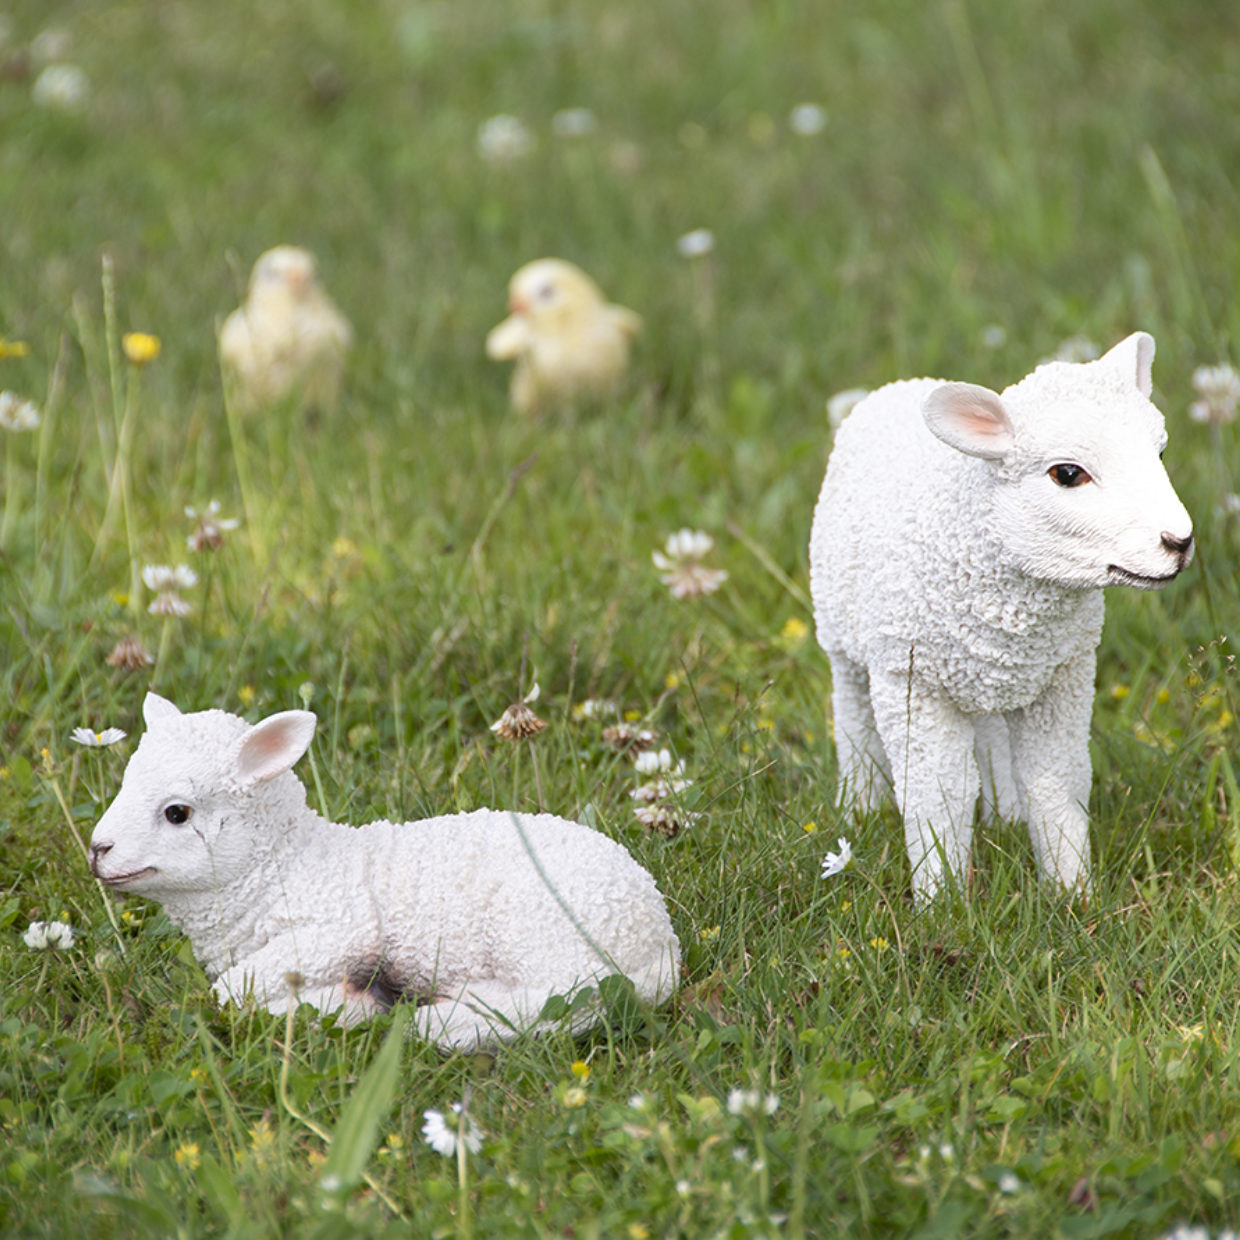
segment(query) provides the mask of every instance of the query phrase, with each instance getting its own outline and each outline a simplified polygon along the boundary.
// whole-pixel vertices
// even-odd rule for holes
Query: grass
[[[15,1236],[932,1236],[1147,1237],[1192,1220],[1215,1233],[1240,1221],[1239,812],[1232,665],[1240,526],[1218,511],[1237,444],[1187,420],[1193,367],[1234,356],[1240,328],[1235,150],[1237,14],[1205,1],[799,4],[326,3],[65,4],[10,3],[16,48],[51,20],[70,31],[94,94],[79,114],[36,109],[11,48],[0,84],[0,335],[29,343],[29,356],[0,361],[0,384],[42,405],[39,431],[6,435],[0,631],[0,1126],[0,1230]],[[805,541],[830,441],[822,402],[837,389],[929,372],[1003,387],[1078,332],[1106,346],[1140,326],[1157,336],[1156,390],[1172,434],[1166,462],[1201,538],[1195,567],[1165,594],[1110,593],[1094,720],[1096,895],[1086,909],[1038,887],[1022,834],[992,823],[979,834],[973,897],[914,911],[896,815],[840,816],[824,712],[830,672],[807,632]],[[217,1008],[185,942],[154,906],[129,899],[109,914],[78,849],[117,786],[131,744],[89,752],[68,743],[73,726],[140,728],[140,700],[152,683],[188,710],[219,705],[254,718],[310,700],[319,717],[310,799],[341,821],[539,802],[528,752],[498,743],[488,725],[537,678],[548,729],[535,742],[545,806],[613,834],[657,875],[685,950],[685,985],[663,1012],[625,1012],[584,1041],[554,1035],[475,1059],[385,1041],[390,1018],[358,1031]],[[602,411],[524,422],[507,411],[504,372],[481,357],[513,269],[546,252],[577,260],[646,320],[633,396]],[[311,422],[286,409],[228,424],[215,360],[213,324],[234,305],[256,254],[285,240],[310,246],[359,335],[343,409]],[[671,841],[646,834],[631,816],[631,770],[571,708],[589,696],[609,696],[657,729],[686,764],[700,821]],[[658,582],[649,553],[682,524],[711,531],[730,581],[710,599],[676,602]],[[199,572],[189,618],[161,623],[132,585],[140,564],[182,562]],[[465,1161],[444,1159],[421,1140],[422,1112],[466,1098],[485,1143]],[[478,157],[476,127],[499,111],[521,115],[537,148],[511,167]],[[246,522],[216,554],[187,553],[184,507],[215,499]],[[21,938],[34,919],[71,922],[79,938],[67,952],[31,952]],[[130,632],[161,656],[145,674],[114,671],[103,657]],[[137,371],[117,351],[125,330],[157,332],[161,357]],[[582,104],[599,117],[593,136],[553,138],[553,112]],[[676,238],[699,226],[717,237],[707,268],[676,257]],[[828,109],[824,133],[800,138],[784,119],[804,99]],[[853,842],[854,866],[825,882],[818,863],[840,834]],[[732,1114],[733,1089],[779,1100]]]

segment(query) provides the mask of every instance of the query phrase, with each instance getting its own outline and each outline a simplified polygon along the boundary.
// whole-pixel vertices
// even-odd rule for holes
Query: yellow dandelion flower
[[[805,621],[795,616],[788,619],[781,630],[780,637],[788,643],[799,643],[805,639],[809,632],[809,628]]]
[[[26,358],[29,354],[29,345],[22,341],[10,341],[0,336],[0,360]]]
[[[592,1071],[590,1067],[584,1060],[576,1060],[571,1065],[570,1070],[574,1076],[583,1081],[587,1079]]]
[[[158,336],[144,332],[127,332],[122,337],[122,350],[127,360],[140,368],[155,360],[160,354],[162,344]]]
[[[247,684],[240,687],[237,692],[238,698],[243,706],[248,708],[253,705],[256,698],[256,690],[252,685]]]
[[[187,1142],[181,1144],[174,1153],[174,1157],[176,1164],[190,1171],[197,1170],[201,1161],[199,1144],[192,1142]]]

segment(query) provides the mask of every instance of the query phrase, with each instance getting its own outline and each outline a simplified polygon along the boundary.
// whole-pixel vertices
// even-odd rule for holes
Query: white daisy
[[[87,727],[77,727],[72,731],[70,739],[77,743],[89,748],[106,747],[116,743],[128,735],[124,730],[114,727],[107,728],[99,733]]]
[[[851,863],[852,851],[849,841],[843,837],[838,837],[839,852],[828,852],[825,856],[822,863],[822,878],[831,877],[840,873]]]
[[[468,1152],[476,1154],[482,1147],[482,1133],[468,1116],[462,1116],[462,1104],[453,1102],[451,1109],[455,1118],[449,1119],[443,1112],[433,1109],[425,1110],[422,1130],[425,1141],[438,1153],[446,1157],[451,1157],[457,1152],[458,1142],[463,1144]]]

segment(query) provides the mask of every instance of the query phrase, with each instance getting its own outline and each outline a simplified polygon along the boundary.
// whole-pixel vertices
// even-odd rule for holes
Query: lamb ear
[[[1101,360],[1111,364],[1126,380],[1132,377],[1143,396],[1150,397],[1152,389],[1152,365],[1155,353],[1155,340],[1149,333],[1139,330],[1121,341],[1106,353]]]
[[[965,454],[986,459],[998,459],[1004,456],[1014,444],[1014,432],[1010,418],[999,396],[988,388],[966,383],[947,383],[932,391],[923,404],[923,415],[930,430],[944,442]]]
[[[179,716],[183,713],[172,702],[153,692],[148,692],[145,697],[143,705],[143,717],[148,728],[154,726],[157,722]]]
[[[301,710],[291,710],[274,714],[256,724],[241,743],[237,758],[238,773],[244,783],[265,781],[290,769],[307,749],[314,734],[317,721],[313,713]]]

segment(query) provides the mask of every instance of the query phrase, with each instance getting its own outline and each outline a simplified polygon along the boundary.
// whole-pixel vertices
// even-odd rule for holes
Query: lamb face
[[[189,893],[218,892],[252,870],[266,843],[257,837],[251,823],[290,821],[305,810],[305,791],[292,774],[265,771],[262,762],[266,732],[223,710],[183,715],[171,704],[151,693],[143,710],[148,727],[127,767],[120,791],[91,834],[90,868],[104,885],[162,901]],[[286,712],[272,720],[290,719],[304,734],[307,745],[313,732],[313,716],[305,712]]]
[[[1160,459],[1167,440],[1163,417],[1149,399],[1153,339],[1138,332],[1091,364],[1048,363],[999,396],[975,385],[948,383],[931,394],[925,403],[926,424],[949,445],[984,461],[992,494],[991,514],[999,543],[1014,566],[1034,580],[1081,588],[1127,585],[1150,589],[1164,587],[1190,562],[1193,548],[1191,520],[1173,489]]]

